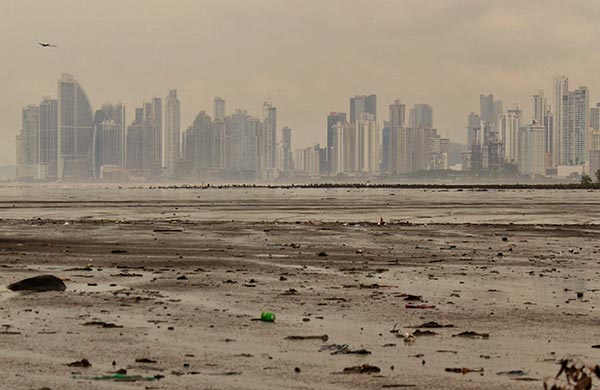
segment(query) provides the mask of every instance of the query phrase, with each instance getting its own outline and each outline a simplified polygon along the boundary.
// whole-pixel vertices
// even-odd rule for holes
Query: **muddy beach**
[[[355,189],[295,189],[152,190],[94,186],[14,186],[0,193],[0,368],[4,379],[0,388],[15,389],[262,389],[266,387],[293,389],[380,389],[384,388],[447,389],[542,389],[542,380],[557,374],[557,360],[570,355],[591,363],[600,362],[598,323],[600,211],[594,191],[488,191]],[[68,288],[63,292],[26,293],[8,291],[8,284],[43,273],[59,276]],[[343,369],[365,365],[376,366],[379,372],[363,373]],[[120,370],[138,381],[124,382],[107,377]],[[256,321],[264,310],[276,314],[275,323]],[[92,367],[67,365],[87,358]]]

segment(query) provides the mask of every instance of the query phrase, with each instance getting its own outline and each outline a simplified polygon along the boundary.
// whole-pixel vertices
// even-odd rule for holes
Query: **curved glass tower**
[[[58,179],[85,180],[92,178],[93,122],[93,112],[91,104],[86,94],[77,81],[70,74],[64,74],[58,84]]]

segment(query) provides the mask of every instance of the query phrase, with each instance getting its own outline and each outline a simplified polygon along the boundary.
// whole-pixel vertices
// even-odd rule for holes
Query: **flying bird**
[[[50,43],[38,42],[39,45],[43,47],[57,47],[57,45],[51,44]]]

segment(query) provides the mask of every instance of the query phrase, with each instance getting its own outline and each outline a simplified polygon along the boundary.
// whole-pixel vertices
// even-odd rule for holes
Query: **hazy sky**
[[[504,102],[505,109],[518,102],[530,120],[530,95],[543,88],[549,98],[554,74],[569,75],[571,88],[587,84],[594,103],[600,83],[600,2],[596,0],[493,1],[489,0],[213,0],[168,1],[142,0],[51,0],[0,0],[0,120],[0,164],[15,163],[15,137],[21,125],[21,106],[38,103],[43,95],[56,96],[56,83],[62,72],[73,73],[97,108],[105,102],[122,102],[127,105],[129,123],[135,107],[152,96],[165,96],[170,88],[178,89],[182,106],[182,131],[199,111],[205,110],[212,116],[212,100],[217,94],[227,100],[227,112],[241,107],[258,116],[264,100],[269,99],[278,107],[278,127],[292,127],[295,147],[325,141],[326,115],[331,111],[347,111],[350,95],[377,93],[379,120],[387,118],[387,106],[397,97],[407,104],[428,103],[434,107],[434,126],[455,141],[466,141],[465,118],[470,111],[479,112],[479,93],[493,93]],[[41,49],[36,42],[45,40],[60,45],[54,49]]]

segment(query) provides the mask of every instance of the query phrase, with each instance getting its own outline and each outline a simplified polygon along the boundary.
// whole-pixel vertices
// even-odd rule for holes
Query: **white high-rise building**
[[[369,113],[363,113],[361,118],[356,124],[357,128],[356,135],[356,151],[355,155],[357,160],[356,168],[357,172],[376,173],[379,171],[380,151],[380,137],[379,128],[374,116]]]
[[[564,162],[562,161],[563,121],[563,96],[569,93],[568,77],[560,75],[554,78],[553,92],[554,102],[553,121],[554,119],[553,130],[554,133],[552,137],[553,142],[552,149],[552,161],[554,166],[560,165]]]
[[[165,104],[164,138],[165,142],[164,170],[168,176],[172,177],[176,175],[177,166],[181,158],[181,138],[180,115],[180,102],[177,97],[177,90],[169,90],[169,95],[166,97]]]
[[[520,173],[532,177],[543,175],[545,174],[546,148],[546,143],[545,126],[534,123],[528,126],[520,127],[518,136],[519,140],[518,145],[518,167]]]
[[[562,164],[567,165],[579,165],[585,163],[587,156],[587,144],[589,132],[589,93],[586,87],[579,87],[578,89],[563,95],[562,106]]]
[[[513,109],[499,115],[498,123],[499,125],[499,134],[503,143],[504,155],[504,161],[508,163],[513,163],[517,162],[518,156],[517,157],[518,149],[518,134],[521,124],[521,111],[518,109]]]
[[[544,118],[546,114],[546,99],[544,96],[544,90],[539,90],[537,94],[533,95],[532,102],[533,100],[533,119],[534,123],[539,124],[544,124]]]

